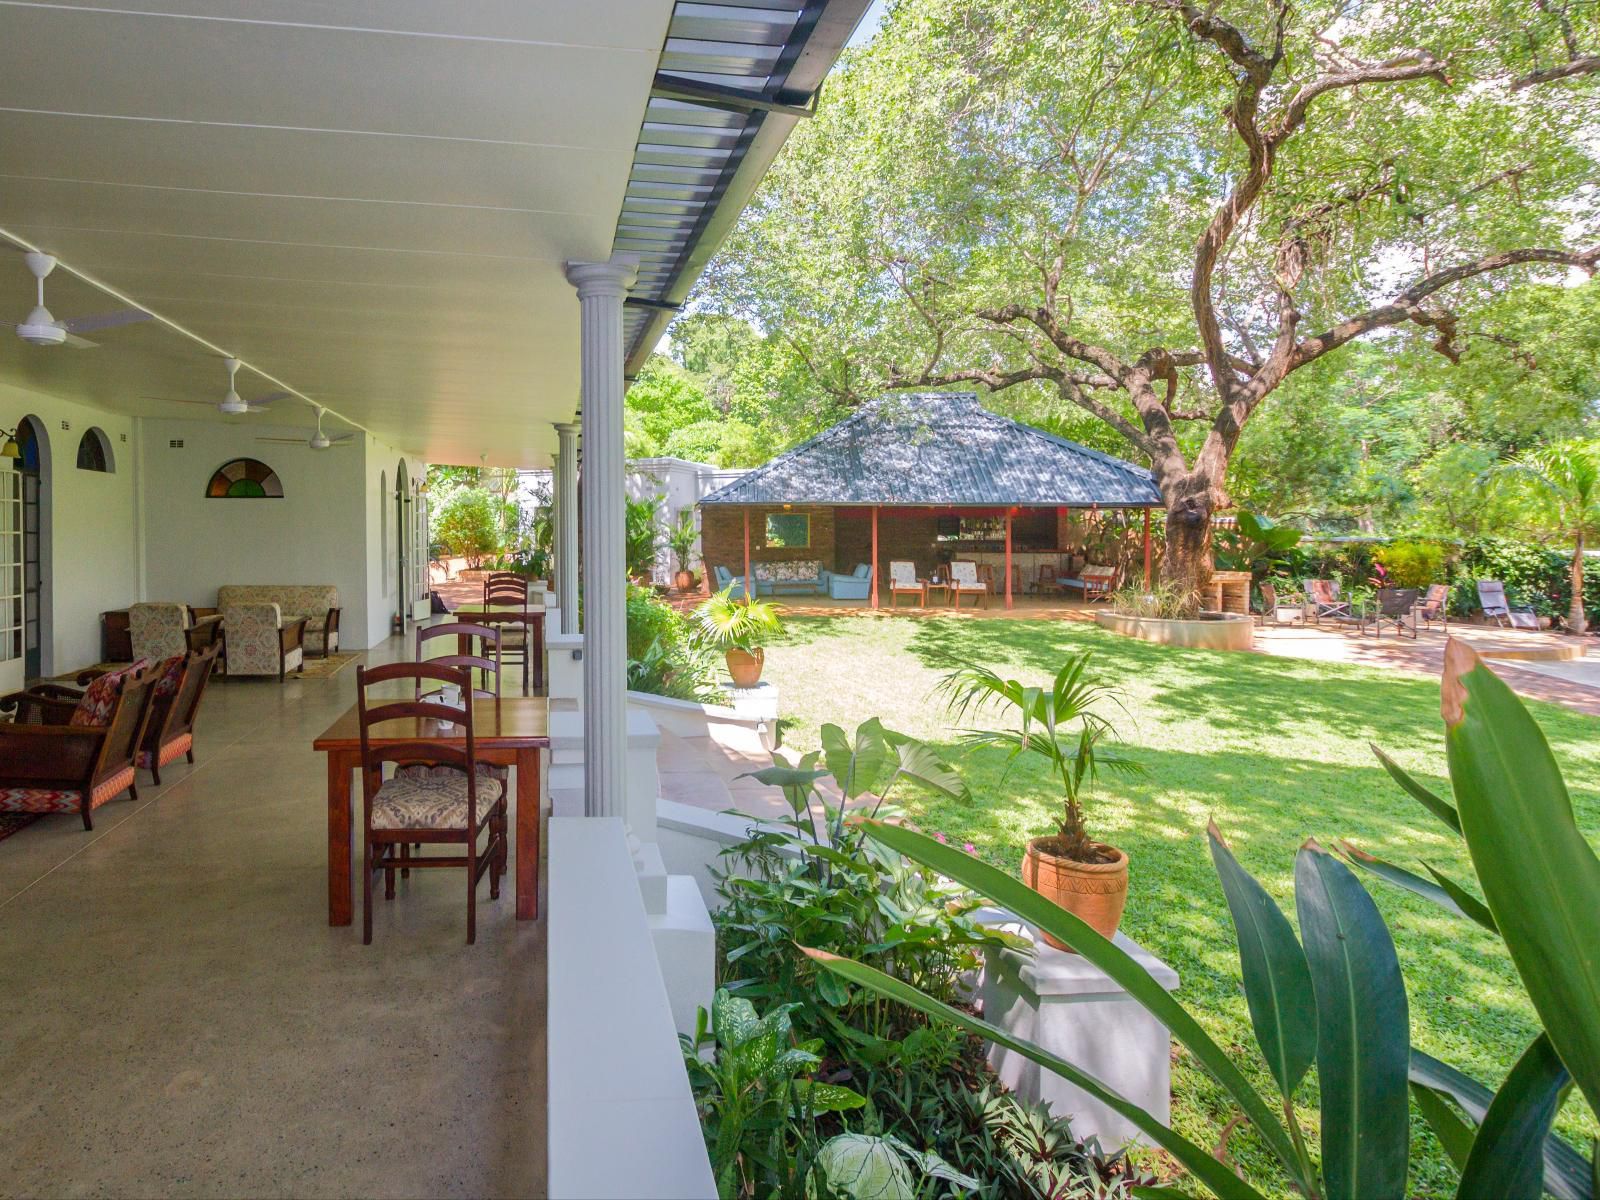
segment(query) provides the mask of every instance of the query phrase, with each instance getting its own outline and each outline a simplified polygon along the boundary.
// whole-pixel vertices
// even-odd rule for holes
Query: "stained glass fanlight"
[[[226,463],[213,474],[208,484],[206,494],[208,498],[282,498],[284,494],[280,479],[272,469],[257,459],[239,458]]]

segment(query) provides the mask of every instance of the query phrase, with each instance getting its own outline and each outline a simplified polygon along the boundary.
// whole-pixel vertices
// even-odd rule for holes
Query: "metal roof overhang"
[[[616,231],[615,251],[635,253],[641,258],[639,279],[627,304],[624,321],[626,369],[630,377],[640,369],[737,218],[795,125],[811,113],[823,80],[870,4],[870,0],[731,0],[715,4],[680,2],[675,5]]]

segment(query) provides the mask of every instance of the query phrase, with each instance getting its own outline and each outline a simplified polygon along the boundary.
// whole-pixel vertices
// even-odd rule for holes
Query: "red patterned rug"
[[[0,813],[0,842],[30,825],[39,819],[42,814],[28,813]]]

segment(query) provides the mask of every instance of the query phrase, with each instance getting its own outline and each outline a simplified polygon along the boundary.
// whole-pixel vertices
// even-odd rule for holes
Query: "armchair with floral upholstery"
[[[225,610],[230,604],[249,603],[276,603],[285,618],[306,617],[303,643],[304,653],[325,657],[339,649],[340,603],[338,589],[333,585],[311,584],[252,584],[248,585],[224,585],[218,588],[218,607]]]
[[[129,630],[134,660],[144,659],[154,663],[185,654],[188,648],[186,634],[191,625],[190,612],[186,604],[175,602],[144,602],[131,605],[129,609]]]
[[[286,622],[277,603],[242,602],[224,605],[222,633],[226,673],[229,677],[275,675],[282,681],[290,670],[304,671],[304,640],[307,618],[303,615]]]
[[[92,810],[126,792],[136,800],[135,757],[147,723],[150,699],[158,672],[141,660],[130,667],[96,677],[75,700],[65,694],[71,690],[52,684],[0,698],[0,707],[15,714],[12,723],[0,723],[0,812],[80,813],[86,831],[92,828]]]

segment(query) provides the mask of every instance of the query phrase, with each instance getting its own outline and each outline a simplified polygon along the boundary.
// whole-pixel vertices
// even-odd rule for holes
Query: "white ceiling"
[[[578,306],[561,264],[608,257],[673,0],[123,0],[115,10],[82,0],[0,0],[0,227],[406,450],[443,462],[541,466],[555,447],[548,423],[571,417],[578,390]],[[206,410],[142,397],[210,398],[226,381],[215,355],[154,321],[95,334],[99,349],[33,348],[0,330],[0,379],[138,414],[190,418]],[[48,305],[59,319],[123,307],[59,268],[47,284]],[[32,303],[32,281],[19,255],[0,249],[0,319],[20,321]],[[239,389],[247,396],[279,388],[245,371]],[[279,423],[296,402],[282,401],[270,419]]]

